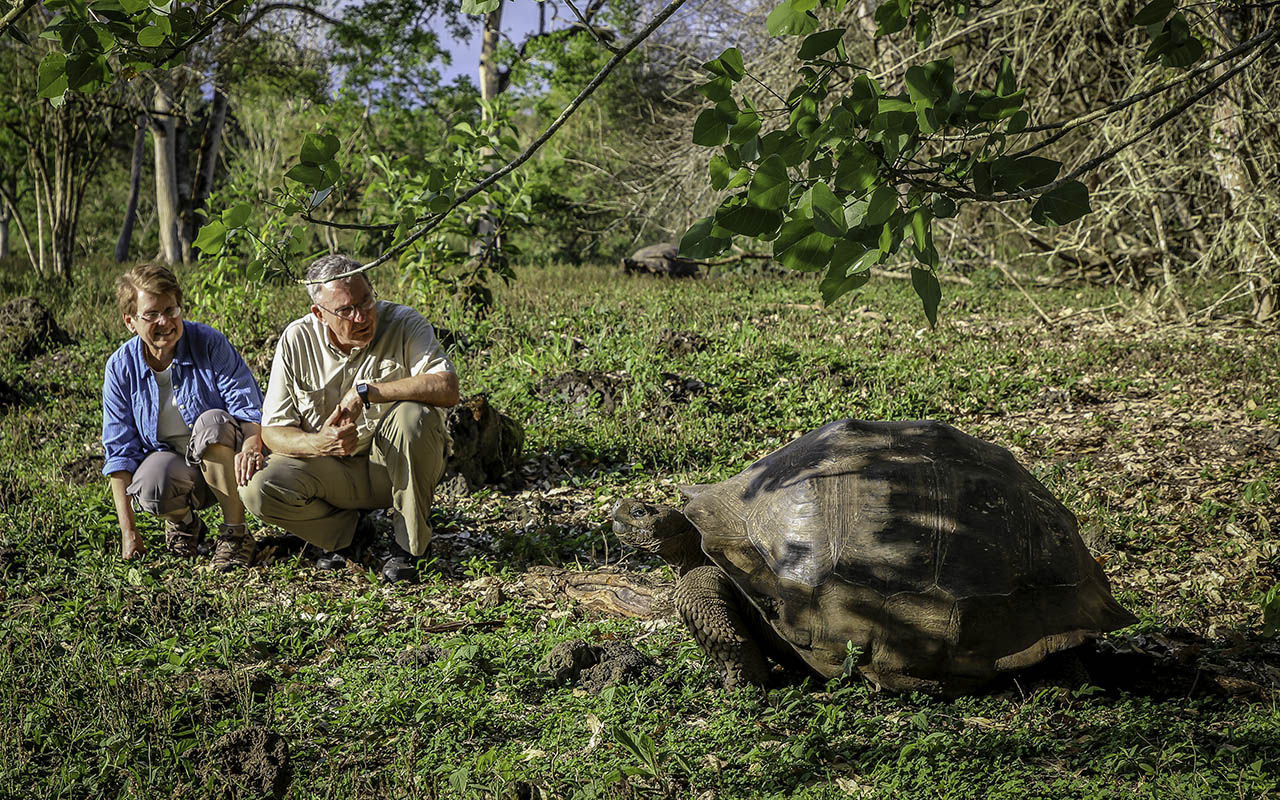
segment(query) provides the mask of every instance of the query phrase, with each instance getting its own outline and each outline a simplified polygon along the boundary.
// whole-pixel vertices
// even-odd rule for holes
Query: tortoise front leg
[[[678,581],[673,598],[675,609],[705,653],[721,673],[725,687],[730,689],[745,685],[763,686],[768,670],[758,642],[752,636],[755,626],[749,625],[744,601],[730,580],[719,567],[705,566],[686,571]]]

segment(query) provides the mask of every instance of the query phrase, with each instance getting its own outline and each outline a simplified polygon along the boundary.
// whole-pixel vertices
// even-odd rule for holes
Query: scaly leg
[[[768,669],[760,648],[752,635],[754,626],[750,625],[742,607],[745,603],[729,579],[719,567],[705,566],[693,569],[682,575],[676,587],[673,599],[676,610],[703,650],[720,671],[726,688],[736,688],[743,685],[764,686]]]

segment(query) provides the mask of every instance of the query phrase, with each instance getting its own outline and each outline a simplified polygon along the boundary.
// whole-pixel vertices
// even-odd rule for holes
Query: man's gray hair
[[[361,264],[351,257],[340,254],[331,254],[318,259],[311,264],[305,275],[306,286],[309,296],[314,303],[318,299],[319,290],[324,284],[345,273],[349,273],[360,268]],[[366,273],[360,273],[368,285],[373,287]]]

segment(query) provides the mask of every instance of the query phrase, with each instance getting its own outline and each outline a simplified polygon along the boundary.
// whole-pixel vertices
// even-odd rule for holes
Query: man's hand
[[[131,531],[122,531],[121,544],[121,556],[123,560],[131,560],[144,554],[147,551],[137,530]]]
[[[247,484],[257,470],[262,468],[264,460],[262,439],[260,433],[246,438],[242,447],[235,457],[235,472],[238,485],[243,486]]]
[[[338,411],[345,411],[344,418],[354,423],[360,418],[364,410],[364,405],[362,400],[353,385],[343,397],[338,406]]]
[[[346,397],[343,402],[336,408],[321,430],[316,433],[315,438],[316,454],[324,456],[350,456],[356,449],[358,436],[355,424],[355,419],[345,405]],[[357,395],[356,403],[360,402]]]

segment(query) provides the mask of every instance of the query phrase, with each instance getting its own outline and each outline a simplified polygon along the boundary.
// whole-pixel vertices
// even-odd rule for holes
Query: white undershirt
[[[159,371],[153,370],[159,390],[158,399],[157,438],[167,444],[178,453],[185,453],[190,439],[191,429],[182,417],[175,394],[172,390],[171,366]]]

